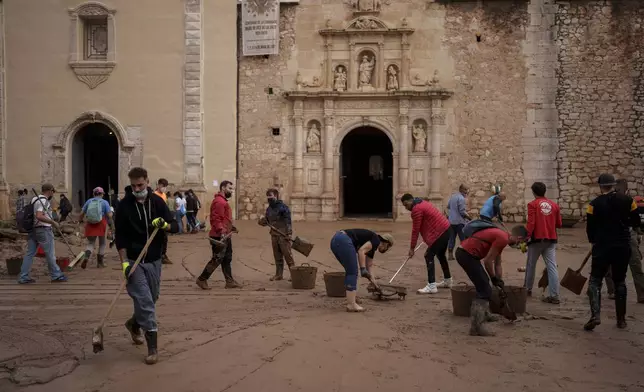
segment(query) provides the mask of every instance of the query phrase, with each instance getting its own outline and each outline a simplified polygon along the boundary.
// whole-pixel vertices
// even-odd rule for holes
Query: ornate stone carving
[[[426,152],[427,134],[423,123],[418,122],[413,125],[412,133],[413,139],[413,152]]]
[[[343,109],[371,109],[378,108],[382,109],[387,108],[391,109],[394,108],[398,108],[399,101],[395,100],[350,100],[344,101],[339,99],[336,103],[336,109],[342,110]]]
[[[348,123],[355,122],[360,120],[360,117],[354,116],[336,116],[335,121],[335,128],[338,130],[342,130]]]
[[[425,100],[412,100],[411,103],[411,109],[428,109],[431,107],[430,102],[431,101]]]
[[[425,79],[421,78],[419,74],[415,74],[412,78],[410,83],[414,86],[424,87],[426,86],[430,87],[434,87],[438,86],[439,81],[438,76],[438,70],[435,70],[432,79]]]
[[[347,73],[346,68],[342,65],[338,65],[335,70],[334,80],[334,84],[333,89],[336,91],[341,92],[346,91],[347,87]]]
[[[69,14],[73,16],[89,17],[102,16],[114,15],[116,11],[99,2],[93,1],[89,1],[79,5],[76,7],[68,9]]]
[[[381,20],[375,17],[369,16],[361,16],[348,23],[347,30],[389,30],[388,26]]]
[[[324,106],[325,112],[329,112],[327,111],[333,110],[334,106],[334,101],[331,99],[325,99],[324,102]]]
[[[438,111],[433,111],[431,115],[432,122],[435,124],[440,125],[444,125],[446,116],[445,112],[442,110]]]
[[[311,122],[306,142],[307,146],[307,152],[311,153],[314,152],[321,152],[321,143],[320,139],[321,135],[317,122]]]
[[[383,4],[388,5],[390,4],[390,0],[344,0],[345,4],[349,5],[354,13],[377,13],[381,11]]]
[[[310,82],[305,80],[302,76],[300,72],[301,71],[297,71],[296,77],[295,79],[296,87],[299,91],[302,87],[311,88],[317,88],[321,86],[324,82],[324,80],[323,79],[316,76],[313,76]]]
[[[92,90],[102,83],[106,81],[109,77],[116,64],[113,62],[78,62],[72,63],[70,65],[78,79],[87,85]]]
[[[372,80],[373,72],[375,65],[375,56],[370,57],[367,55],[363,55],[361,62],[359,66],[359,83],[360,87],[368,86],[372,86]]]
[[[399,90],[398,73],[397,67],[394,65],[390,65],[387,70],[387,82],[386,86],[387,90],[392,91],[394,91]]]

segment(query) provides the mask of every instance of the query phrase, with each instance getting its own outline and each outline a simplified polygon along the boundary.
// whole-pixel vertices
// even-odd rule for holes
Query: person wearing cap
[[[81,268],[85,269],[95,247],[96,241],[98,238],[99,246],[97,256],[97,268],[106,268],[104,261],[108,223],[113,233],[113,215],[109,203],[104,198],[105,193],[102,187],[96,187],[93,191],[93,198],[87,200],[83,205],[81,214],[79,219],[81,222],[85,221],[85,235],[87,242],[84,259],[81,264]]]
[[[601,324],[601,293],[602,281],[610,268],[615,287],[615,304],[617,323],[618,328],[626,328],[627,324],[625,319],[626,309],[626,297],[627,293],[625,280],[631,254],[630,238],[631,239],[630,227],[639,227],[641,223],[636,204],[630,196],[615,191],[616,180],[613,175],[605,173],[599,176],[598,183],[602,194],[591,201],[586,209],[587,219],[587,225],[586,230],[588,239],[592,246],[592,257],[590,278],[587,292],[589,299],[591,314],[589,321],[583,326],[585,330],[590,331]]]
[[[34,223],[33,230],[28,234],[27,247],[22,263],[21,272],[19,278],[18,283],[23,284],[27,284],[36,282],[29,275],[33,261],[33,258],[36,254],[39,246],[43,249],[48,266],[49,271],[52,282],[66,282],[67,278],[62,272],[56,262],[54,234],[51,226],[59,228],[59,224],[53,220],[52,215],[53,212],[51,203],[55,190],[53,185],[47,183],[42,185],[41,190],[41,194],[31,200],[34,212]],[[26,189],[22,192],[26,194]]]
[[[641,228],[642,226],[630,229],[631,236],[630,240],[631,256],[629,260],[629,264],[634,283],[638,303],[644,303],[644,273],[642,267],[642,255],[639,249]],[[618,193],[628,195],[628,183],[626,179],[617,179],[615,188]],[[610,270],[605,278],[609,296],[609,298],[614,297],[614,293],[615,291]],[[644,202],[641,197],[636,196],[634,200],[637,206],[637,211],[640,216],[641,222],[644,218]]]
[[[426,286],[416,291],[419,294],[434,294],[438,292],[438,288],[450,288],[452,285],[452,279],[446,254],[449,242],[450,234],[451,230],[449,221],[431,202],[418,198],[414,198],[411,194],[407,193],[401,197],[401,202],[408,211],[411,211],[412,225],[412,229],[410,245],[408,256],[413,257],[419,236],[421,236],[427,247],[424,257],[427,266],[428,282]],[[437,285],[435,279],[435,258],[439,259],[444,278],[442,282]]]
[[[394,245],[394,237],[390,234],[378,234],[370,230],[364,229],[348,229],[336,232],[332,238],[330,244],[330,248],[335,257],[345,269],[345,283],[347,303],[346,308],[347,312],[362,312],[365,310],[356,301],[356,295],[358,276],[358,270],[361,276],[371,280],[372,278],[371,272],[376,249],[381,253],[387,252]]]

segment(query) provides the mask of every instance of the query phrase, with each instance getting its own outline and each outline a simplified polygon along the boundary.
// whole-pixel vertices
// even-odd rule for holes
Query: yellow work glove
[[[169,226],[169,224],[162,218],[157,218],[152,221],[152,226],[155,228],[161,229],[162,230],[166,230]]]
[[[122,262],[122,268],[124,275],[125,278],[128,279],[131,269],[131,266],[129,262]]]
[[[526,253],[527,251],[527,244],[525,242],[521,242],[519,248],[520,249],[522,253]]]

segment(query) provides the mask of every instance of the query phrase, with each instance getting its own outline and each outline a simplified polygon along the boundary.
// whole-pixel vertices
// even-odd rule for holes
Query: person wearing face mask
[[[157,186],[154,193],[162,199],[166,203],[168,203],[168,198],[169,192],[167,192],[167,188],[169,183],[167,179],[161,177],[157,182]],[[171,260],[168,258],[167,254],[168,240],[168,236],[164,236],[163,250],[162,255],[162,264],[173,264]],[[173,211],[173,209],[170,210]]]
[[[124,276],[127,280],[126,290],[134,302],[134,314],[125,324],[133,342],[138,345],[143,344],[143,335],[147,343],[148,353],[145,359],[145,364],[154,364],[158,361],[157,346],[157,324],[155,310],[155,304],[159,296],[162,258],[166,233],[177,233],[178,225],[163,199],[156,195],[149,186],[147,170],[136,166],[127,173],[131,184],[126,191],[126,195],[120,203],[115,215],[115,243],[121,259]],[[131,268],[138,257],[155,228],[160,229],[149,246],[144,258],[130,276]]]
[[[210,219],[211,229],[209,235],[214,240],[225,242],[225,247],[223,251],[216,253],[214,243],[212,246],[212,256],[201,274],[196,281],[197,286],[204,290],[209,290],[208,280],[217,267],[221,265],[226,284],[224,288],[239,288],[243,287],[232,277],[232,246],[231,233],[238,233],[237,229],[232,223],[232,212],[228,201],[232,196],[234,187],[231,181],[221,181],[220,190],[214,197],[210,211]]]
[[[290,208],[279,199],[279,193],[277,189],[268,189],[266,193],[267,199],[269,205],[266,211],[265,216],[261,217],[258,223],[263,226],[270,225],[281,232],[285,234],[290,238],[292,235],[292,224]],[[276,274],[269,279],[273,281],[283,280],[284,262],[285,260],[289,270],[294,266],[294,261],[291,249],[291,244],[289,240],[272,228],[270,231],[273,253],[276,267]]]
[[[46,183],[41,186],[41,194],[36,197],[32,198],[31,203],[33,205],[34,217],[33,229],[29,233],[27,239],[27,249],[24,256],[18,283],[23,284],[27,284],[36,282],[29,275],[33,261],[33,257],[36,255],[39,245],[43,249],[48,266],[52,282],[66,282],[67,278],[62,272],[56,263],[54,233],[51,226],[59,228],[59,224],[52,219],[52,211],[51,201],[55,192],[54,185]]]

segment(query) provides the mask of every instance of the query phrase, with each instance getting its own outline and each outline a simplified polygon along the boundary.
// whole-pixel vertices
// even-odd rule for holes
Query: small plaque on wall
[[[317,169],[309,169],[308,172],[308,184],[311,185],[318,185],[319,183],[319,170]]]
[[[422,169],[415,169],[413,173],[413,185],[418,186],[423,186],[425,185],[425,181],[424,170]]]

